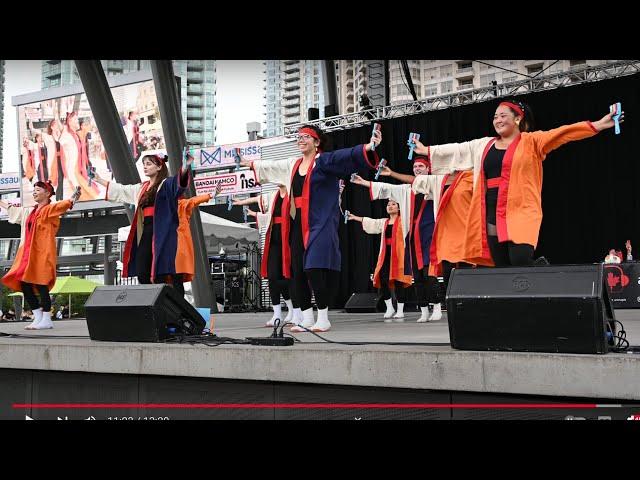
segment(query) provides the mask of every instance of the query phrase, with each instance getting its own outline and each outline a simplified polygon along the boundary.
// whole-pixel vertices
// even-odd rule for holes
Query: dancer
[[[195,273],[193,240],[192,239],[190,227],[190,219],[195,208],[202,204],[207,202],[216,197],[221,192],[221,186],[219,183],[216,188],[215,192],[196,196],[186,199],[182,195],[178,201],[178,215],[179,221],[178,232],[178,239],[176,255],[176,273],[172,278],[172,284],[179,294],[184,297],[184,283],[192,281]]]
[[[51,299],[48,291],[55,285],[56,275],[57,253],[55,237],[60,225],[60,218],[67,210],[71,209],[80,196],[80,189],[76,190],[69,200],[51,203],[51,198],[54,194],[53,184],[39,181],[34,184],[33,197],[36,206],[30,207],[14,206],[0,200],[0,207],[7,209],[9,223],[21,223],[21,234],[19,247],[12,266],[2,279],[3,284],[15,291],[22,291],[25,299],[33,311],[34,321],[24,329],[50,329],[54,327],[51,318]],[[36,290],[40,296],[40,301],[35,294]]]
[[[542,189],[542,163],[550,152],[566,143],[591,137],[601,131],[614,126],[613,113],[609,113],[596,122],[584,121],[546,131],[533,131],[533,114],[530,108],[522,102],[512,100],[499,103],[492,122],[497,135],[460,143],[425,146],[417,140],[415,152],[429,157],[434,166],[446,165],[455,170],[474,170],[474,187],[466,229],[465,248],[466,262],[475,263],[479,259],[492,261],[496,266],[523,266],[533,264],[533,256],[537,243],[542,217],[541,195]]]
[[[274,312],[272,317],[264,326],[274,327],[276,319],[282,320],[282,310],[280,297],[284,298],[288,312],[282,323],[293,323],[295,313],[299,323],[302,319],[301,309],[294,309],[290,293],[291,263],[291,253],[289,245],[290,219],[290,210],[289,199],[285,185],[279,185],[278,191],[242,200],[234,200],[234,205],[248,205],[256,202],[260,208],[260,212],[249,211],[248,213],[255,216],[259,228],[267,228],[266,232],[261,263],[261,278],[268,278],[271,302]]]
[[[367,181],[355,174],[352,182],[370,189],[371,200],[384,199],[391,199],[398,203],[401,218],[411,219],[407,223],[403,222],[403,235],[405,239],[404,273],[413,276],[416,295],[421,311],[421,316],[417,319],[418,323],[426,322],[430,319],[428,305],[430,303],[434,304],[434,314],[430,320],[436,320],[440,318],[441,313],[435,314],[440,311],[437,290],[437,278],[429,273],[429,253],[435,221],[434,216],[434,210],[439,206],[433,202],[439,200],[431,195],[413,192],[410,184],[395,185],[387,183]],[[416,177],[430,175],[430,163],[426,157],[418,155],[414,157],[413,171]]]
[[[404,273],[404,263],[405,245],[402,224],[402,219],[399,214],[399,206],[397,202],[389,200],[386,207],[389,218],[374,219],[367,217],[360,217],[349,213],[348,219],[361,222],[365,232],[371,234],[381,234],[380,250],[376,267],[374,273],[373,281],[374,287],[379,288],[386,305],[386,311],[383,317],[387,323],[392,322],[392,316],[399,322],[404,321],[403,309],[406,298],[406,288],[411,287],[412,277]],[[395,290],[397,301],[397,313],[394,309],[391,294],[391,290]]]
[[[94,180],[106,188],[105,199],[133,204],[136,208],[123,256],[123,277],[138,277],[139,284],[165,283],[176,275],[176,263],[178,240],[178,199],[189,185],[190,177],[190,167],[194,157],[188,156],[185,169],[180,169],[179,173],[172,177],[168,177],[169,173],[166,163],[169,158],[165,155],[145,155],[142,162],[144,174],[150,179],[142,183],[131,185],[124,185],[102,179],[96,172]]]
[[[306,328],[323,333],[332,327],[328,317],[328,306],[332,292],[331,283],[331,272],[340,271],[341,263],[338,235],[338,227],[340,218],[338,202],[339,192],[339,178],[348,177],[352,172],[361,170],[367,167],[376,168],[378,161],[376,151],[372,152],[374,163],[367,158],[373,144],[378,145],[382,138],[380,131],[376,131],[369,144],[324,153],[326,139],[322,131],[317,126],[303,126],[298,131],[297,144],[302,157],[289,159],[285,161],[241,161],[241,165],[253,167],[258,183],[276,183],[285,185],[289,196],[291,223],[290,234],[292,289],[293,306],[302,308],[302,328],[297,325],[292,328],[292,332],[303,332]],[[309,283],[313,289],[318,309],[318,319],[314,322]]]

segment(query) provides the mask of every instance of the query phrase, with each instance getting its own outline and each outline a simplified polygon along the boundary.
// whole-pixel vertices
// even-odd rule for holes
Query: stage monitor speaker
[[[95,289],[85,304],[86,316],[89,333],[91,340],[135,342],[160,342],[174,335],[200,335],[206,324],[201,315],[171,286],[164,284],[152,284],[150,285],[136,285],[102,286]]]
[[[465,269],[455,269],[452,273],[446,297],[451,346],[456,349],[562,353],[583,353],[587,354],[606,353],[615,333],[614,313],[604,281],[602,264],[590,265],[578,265]]]
[[[344,309],[349,313],[374,313],[378,311],[378,305],[381,299],[377,293],[353,293],[346,303]]]
[[[319,109],[317,108],[309,108],[308,111],[308,121],[311,121],[319,119]]]

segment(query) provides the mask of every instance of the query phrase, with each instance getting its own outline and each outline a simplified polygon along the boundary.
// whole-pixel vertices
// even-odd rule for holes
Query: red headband
[[[155,164],[160,167],[166,163],[167,156],[165,155],[155,154],[153,155],[148,155],[148,156],[154,164]]]
[[[45,182],[41,181],[37,181],[34,185],[47,190],[52,196],[55,194],[54,188],[50,181]]]
[[[319,141],[320,141],[320,138],[317,132],[310,128],[306,127],[301,129],[297,132],[300,134],[307,134]]]
[[[520,116],[524,117],[525,115],[524,110],[518,105],[514,103],[505,101],[500,103],[500,105],[504,105],[512,109],[517,112]]]
[[[417,156],[414,160],[414,164],[417,163],[423,163],[427,168],[429,171],[430,173],[431,167],[431,161],[426,157],[421,156]]]

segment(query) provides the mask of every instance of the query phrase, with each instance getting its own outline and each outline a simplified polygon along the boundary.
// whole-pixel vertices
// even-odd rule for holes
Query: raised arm
[[[609,113],[597,121],[593,122],[587,121],[579,122],[574,124],[562,126],[552,130],[531,132],[530,134],[533,138],[538,152],[543,158],[551,151],[567,143],[591,137],[602,131],[614,127],[613,113]],[[623,112],[622,112],[620,121],[623,121]]]
[[[188,200],[192,207],[195,207],[199,205],[207,202],[213,198],[214,198],[215,194],[213,193],[208,193],[201,195],[192,197]]]
[[[81,188],[77,186],[74,192],[71,197],[67,200],[63,200],[54,204],[49,205],[45,212],[47,217],[58,217],[62,215],[67,211],[72,208],[79,198],[81,193]]]
[[[442,182],[446,175],[417,175],[411,185],[411,187],[414,193],[421,193],[428,197],[433,198],[436,190],[440,188]]]
[[[141,188],[141,184],[127,185],[123,185],[113,181],[108,181],[105,185],[106,189],[105,192],[105,200],[120,202],[136,205],[138,200],[139,193]]]
[[[380,182],[369,182],[370,186],[370,200],[389,199],[402,204],[407,198],[407,194],[411,188],[409,184],[396,185]]]
[[[8,214],[8,222],[14,224],[18,224],[22,222],[23,214],[24,216],[26,208],[19,206],[15,206],[4,201],[0,200],[0,206],[6,209]]]
[[[285,160],[271,161],[263,160],[250,162],[243,159],[239,162],[241,166],[249,166],[254,171],[257,182],[261,184],[266,183],[276,183],[284,185],[289,185],[290,181],[290,159]]]
[[[491,137],[486,137],[465,142],[425,146],[420,141],[416,141],[416,146],[415,153],[428,156],[431,161],[433,173],[444,174],[451,173],[455,170],[464,170],[473,169],[475,156],[482,151]]]
[[[241,200],[237,199],[233,199],[232,202],[233,205],[239,205],[241,206],[253,204],[258,204],[260,203],[260,199],[257,195],[256,197],[251,197],[244,199]]]
[[[345,177],[355,171],[363,170],[367,168],[376,169],[379,163],[379,158],[375,150],[372,151],[372,144],[379,145],[382,139],[381,132],[377,129],[369,144],[363,145],[358,145],[354,147],[337,150],[325,153],[319,157],[316,162],[317,167],[325,172],[338,177]]]
[[[349,212],[348,216],[348,220],[352,221],[356,221],[362,223],[363,221],[363,217],[360,217],[355,215],[350,212]]]
[[[381,171],[380,176],[387,176],[395,179],[403,183],[411,184],[415,178],[413,175],[401,174],[392,170],[388,166],[384,166]]]
[[[363,217],[362,222],[363,229],[366,233],[371,234],[380,234],[384,232],[385,223],[388,219],[384,218],[374,219],[367,217]]]

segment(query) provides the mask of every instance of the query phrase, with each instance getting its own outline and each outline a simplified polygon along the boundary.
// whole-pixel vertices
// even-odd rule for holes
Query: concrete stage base
[[[282,406],[228,409],[152,409],[143,405],[151,403],[262,403],[266,404],[329,403],[333,404],[372,403],[412,404],[509,403],[632,403],[640,398],[640,354],[591,355],[462,351],[443,346],[385,345],[346,345],[325,343],[310,333],[295,334],[301,342],[291,347],[264,347],[244,345],[218,346],[104,342],[90,341],[84,320],[56,321],[54,330],[33,332],[22,330],[26,323],[0,323],[0,332],[27,334],[37,338],[0,338],[0,418],[55,418],[64,414],[70,418],[93,417],[248,418],[281,419],[314,418],[398,418],[409,419],[456,418],[558,418],[585,413],[574,410],[505,410],[386,408],[290,408]],[[322,336],[334,341],[448,343],[446,313],[440,321],[423,324],[415,323],[419,313],[407,313],[404,323],[383,324],[381,314],[350,314],[330,311],[333,328]],[[270,335],[271,329],[260,327],[272,314],[216,314],[214,330],[218,336],[239,338]],[[130,409],[99,409],[92,412],[78,408],[56,409],[12,408],[12,404],[61,403],[88,403],[140,404]],[[640,344],[640,310],[619,310],[615,316],[624,323],[630,344]],[[84,336],[88,338],[52,338],[56,336]]]

